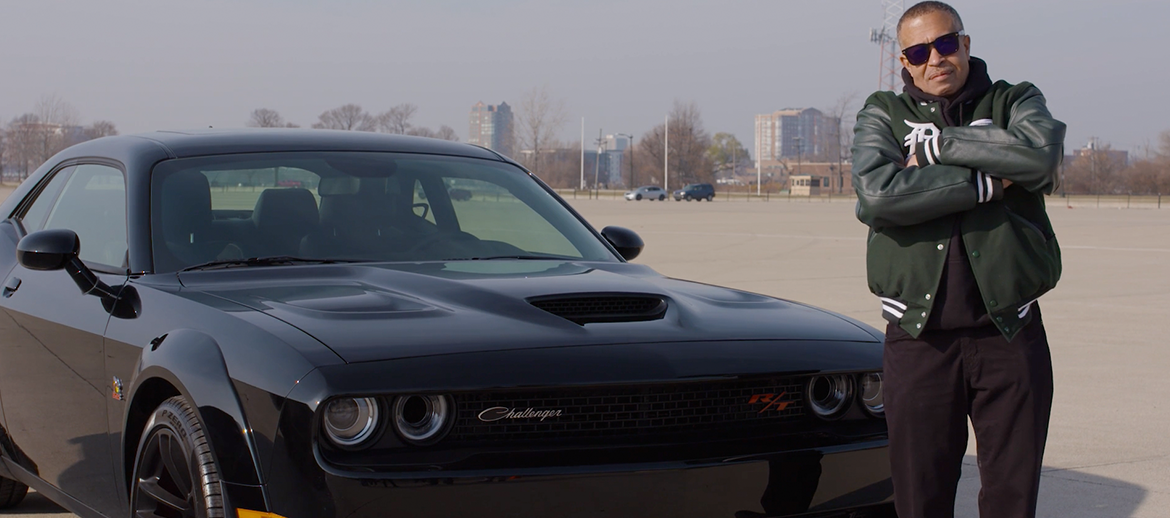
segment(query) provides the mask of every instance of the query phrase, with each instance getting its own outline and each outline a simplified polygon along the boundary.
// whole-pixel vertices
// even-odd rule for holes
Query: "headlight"
[[[402,438],[407,442],[420,445],[433,443],[440,439],[442,434],[447,428],[452,419],[453,404],[449,402],[447,396],[423,395],[398,396],[394,402],[393,421],[395,429]]]
[[[329,439],[338,446],[347,447],[353,447],[358,445],[372,437],[378,428],[379,410],[377,399],[368,398],[344,398],[331,401],[325,409],[324,418],[324,428]]]
[[[870,414],[879,417],[884,416],[883,379],[881,373],[866,373],[861,378],[861,384],[859,396],[864,407]]]
[[[852,377],[847,375],[822,375],[813,377],[808,381],[807,392],[810,407],[817,416],[827,419],[837,417],[847,408],[852,392]]]

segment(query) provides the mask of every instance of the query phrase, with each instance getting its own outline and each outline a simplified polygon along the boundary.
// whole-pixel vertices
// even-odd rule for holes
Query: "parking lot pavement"
[[[1058,288],[1041,299],[1054,364],[1055,397],[1040,498],[1039,517],[1170,517],[1170,360],[1170,309],[1170,210],[1066,208],[1055,202],[1049,213],[1062,247],[1064,271]],[[852,203],[741,202],[688,204],[652,204],[603,200],[576,200],[571,202],[598,230],[607,225],[627,226],[641,234],[647,246],[635,261],[670,276],[723,285],[804,302],[836,311],[876,326],[883,326],[878,303],[866,288],[864,258],[866,228],[854,218]],[[976,500],[979,487],[974,438],[970,440],[955,516],[977,518]]]
[[[1159,518],[1170,515],[1170,415],[1170,348],[1164,344],[1170,331],[1170,210],[1067,209],[1059,205],[1050,214],[1063,249],[1064,273],[1059,287],[1041,300],[1054,361],[1056,392],[1041,490],[1039,516],[1054,518],[1110,517]],[[852,203],[806,203],[788,202],[640,203],[617,200],[569,200],[596,229],[614,224],[637,230],[647,244],[642,256],[635,260],[669,276],[734,287],[812,304],[845,314],[875,326],[882,326],[878,303],[866,288],[864,265],[865,228],[854,219]],[[972,439],[959,489],[956,517],[975,518],[979,483]],[[33,493],[27,502],[8,514],[46,518],[72,516]]]

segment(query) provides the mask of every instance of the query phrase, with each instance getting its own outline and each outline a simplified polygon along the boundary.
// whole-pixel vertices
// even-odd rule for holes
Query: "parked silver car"
[[[666,199],[667,195],[666,191],[660,187],[651,185],[652,186],[643,186],[627,192],[625,194],[625,199],[630,200],[639,201],[643,199],[656,200],[662,201]]]

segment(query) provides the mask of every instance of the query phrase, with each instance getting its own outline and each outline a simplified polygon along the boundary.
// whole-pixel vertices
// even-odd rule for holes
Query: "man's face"
[[[911,74],[914,84],[925,93],[941,97],[947,97],[956,93],[965,85],[969,72],[970,40],[968,36],[961,36],[959,50],[948,56],[941,56],[933,47],[928,62],[917,66],[911,65],[904,54],[898,54],[902,64]],[[959,30],[950,16],[942,12],[932,12],[922,16],[906,20],[901,27],[899,38],[902,49],[919,44],[929,44],[939,37]]]

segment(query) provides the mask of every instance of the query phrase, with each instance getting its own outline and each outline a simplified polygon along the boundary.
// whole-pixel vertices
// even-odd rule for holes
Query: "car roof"
[[[100,149],[138,146],[144,141],[150,141],[162,147],[174,158],[181,158],[211,155],[263,152],[304,151],[346,151],[403,152],[458,156],[504,161],[499,154],[481,147],[437,139],[356,131],[276,128],[250,128],[246,129],[208,129],[185,131],[164,131],[103,138],[76,145],[70,151],[80,154],[87,154]]]

